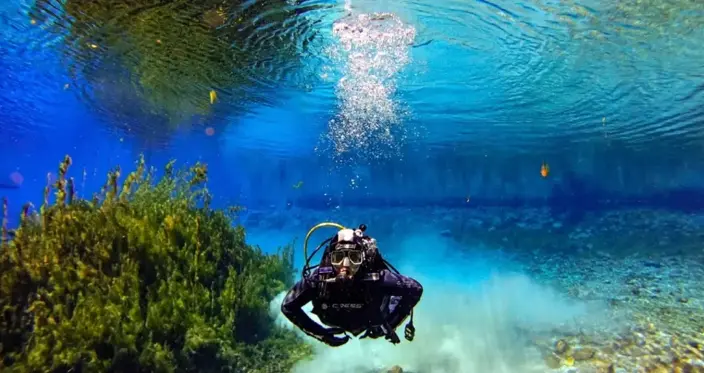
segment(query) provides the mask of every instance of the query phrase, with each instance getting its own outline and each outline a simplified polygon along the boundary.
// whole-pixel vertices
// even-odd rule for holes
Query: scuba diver
[[[405,338],[411,342],[416,334],[413,324],[413,309],[421,298],[423,289],[420,283],[409,277],[401,275],[397,270],[382,258],[377,248],[375,239],[365,235],[366,226],[362,224],[358,229],[348,229],[334,223],[322,223],[310,230],[303,245],[306,260],[301,279],[290,289],[281,306],[282,313],[295,325],[307,334],[333,347],[344,345],[351,338],[345,333],[349,333],[356,337],[365,332],[360,338],[377,338],[382,337],[394,344],[401,343],[395,329],[410,315],[410,320],[405,329]],[[333,226],[340,229],[336,235],[322,242],[309,258],[307,252],[307,241],[313,231],[322,226]],[[313,303],[313,312],[327,328],[313,321],[301,308],[309,302]],[[313,268],[309,264],[312,256],[326,244],[321,263]]]

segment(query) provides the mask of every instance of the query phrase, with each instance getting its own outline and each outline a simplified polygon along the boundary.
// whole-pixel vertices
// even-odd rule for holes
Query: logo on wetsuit
[[[327,303],[323,303],[321,306],[322,309],[325,310],[331,307],[335,309],[360,309],[364,307],[364,304],[358,303],[335,303],[328,305]]]

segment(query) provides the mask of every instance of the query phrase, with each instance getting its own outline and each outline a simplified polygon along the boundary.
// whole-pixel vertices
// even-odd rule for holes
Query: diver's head
[[[337,234],[336,240],[333,241],[333,246],[330,255],[330,261],[338,278],[346,280],[352,279],[359,270],[364,260],[364,254],[363,245],[361,240],[362,232],[350,229],[342,229]]]

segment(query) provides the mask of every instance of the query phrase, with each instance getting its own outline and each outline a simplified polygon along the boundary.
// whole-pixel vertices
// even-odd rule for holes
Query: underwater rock
[[[662,267],[662,263],[657,262],[653,261],[644,261],[643,264],[645,267],[656,268],[660,268]]]
[[[561,362],[560,358],[551,353],[544,355],[544,361],[546,365],[547,366],[552,369],[557,369],[561,367]]]
[[[386,373],[404,373],[403,369],[399,366],[397,364],[386,371]]]
[[[568,342],[563,339],[559,339],[555,344],[555,352],[560,355],[565,353],[569,348]]]
[[[590,359],[596,354],[596,350],[592,348],[588,347],[577,348],[573,353],[573,358],[577,361],[589,360]]]

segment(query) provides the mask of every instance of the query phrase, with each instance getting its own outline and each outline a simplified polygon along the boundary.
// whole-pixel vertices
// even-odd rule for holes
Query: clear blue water
[[[466,335],[451,337],[436,330],[415,346],[392,349],[380,344],[355,344],[345,350],[321,350],[320,360],[365,356],[367,346],[376,346],[380,365],[407,364],[415,370],[429,351],[447,357],[446,372],[524,371],[514,361],[542,361],[533,355],[506,356],[491,349],[512,339],[505,329],[519,322],[533,325],[585,315],[601,315],[588,303],[573,305],[521,269],[525,263],[506,247],[491,251],[494,241],[466,243],[475,219],[484,233],[506,221],[504,243],[512,238],[511,219],[494,218],[493,208],[525,218],[534,211],[549,211],[542,241],[515,239],[527,251],[548,246],[567,250],[568,244],[548,243],[555,232],[583,221],[585,214],[637,209],[654,212],[639,229],[649,234],[669,230],[652,221],[683,213],[699,235],[698,215],[704,204],[704,48],[704,2],[687,0],[622,2],[578,1],[374,1],[370,0],[289,2],[284,12],[255,1],[241,3],[237,15],[218,14],[215,1],[206,13],[186,1],[104,11],[88,2],[7,0],[0,5],[0,193],[10,199],[10,217],[17,216],[23,201],[40,201],[43,187],[65,153],[72,155],[79,196],[97,191],[114,165],[130,168],[139,153],[151,164],[207,162],[216,206],[235,204],[249,208],[242,220],[251,241],[268,250],[302,236],[317,221],[333,219],[349,225],[377,222],[369,227],[397,263],[426,283],[425,326],[429,330],[446,320],[450,329],[466,328]],[[441,305],[456,311],[451,317],[438,312]],[[541,177],[541,164],[549,164],[549,176]],[[678,251],[669,240],[659,246]],[[211,105],[209,91],[218,93]]]

